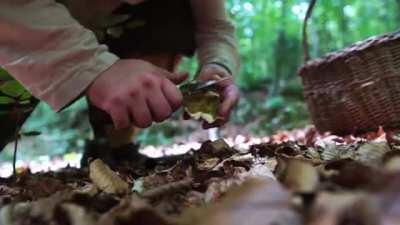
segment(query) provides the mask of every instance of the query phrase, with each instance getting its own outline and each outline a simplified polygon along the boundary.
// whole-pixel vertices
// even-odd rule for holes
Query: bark
[[[281,22],[280,29],[276,43],[275,52],[275,76],[272,89],[272,93],[270,94],[274,95],[278,93],[280,88],[280,84],[281,80],[284,75],[284,68],[286,59],[285,55],[289,53],[286,52],[286,48],[287,40],[286,33],[285,31],[287,14],[288,10],[287,9],[287,5],[288,5],[286,0],[284,0],[283,2],[282,0],[281,15]]]

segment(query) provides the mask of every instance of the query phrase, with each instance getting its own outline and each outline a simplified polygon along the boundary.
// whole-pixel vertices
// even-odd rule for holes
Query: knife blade
[[[220,79],[216,80],[202,81],[192,81],[188,83],[181,86],[180,89],[184,95],[187,94],[191,94],[203,91],[214,87],[221,82],[229,79],[229,77],[227,77]]]

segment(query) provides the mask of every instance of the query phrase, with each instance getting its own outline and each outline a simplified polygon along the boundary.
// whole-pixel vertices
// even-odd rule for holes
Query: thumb
[[[178,72],[174,73],[170,73],[167,77],[167,79],[168,79],[174,83],[177,84],[179,84],[186,80],[188,78],[189,74],[188,72]]]

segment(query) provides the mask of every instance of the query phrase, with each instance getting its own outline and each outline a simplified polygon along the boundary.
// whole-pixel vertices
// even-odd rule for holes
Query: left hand
[[[219,82],[217,87],[221,96],[221,103],[218,110],[218,116],[222,118],[211,125],[206,122],[203,123],[203,128],[208,129],[208,128],[217,127],[221,126],[229,120],[230,113],[233,108],[237,103],[239,99],[240,93],[239,95],[239,90],[235,84],[232,75],[223,67],[216,64],[208,64],[204,65],[197,75],[195,79],[201,81],[216,80],[228,77],[229,79]]]

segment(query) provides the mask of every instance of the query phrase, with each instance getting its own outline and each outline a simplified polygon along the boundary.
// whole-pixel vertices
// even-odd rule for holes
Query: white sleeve
[[[107,47],[98,43],[93,33],[82,26],[72,18],[65,7],[51,0],[0,0],[0,66],[7,70],[14,78],[20,82],[36,97],[48,103],[54,110],[58,111],[83,93],[96,77],[110,67],[119,58],[113,54],[109,53]]]
[[[237,45],[234,34],[235,30],[234,26],[229,20],[225,10],[225,0],[191,0],[191,4],[196,24],[196,33],[197,53],[199,60],[200,66],[210,63],[216,63],[222,65],[228,69],[233,75],[237,74],[240,66],[239,56],[237,50]]]

